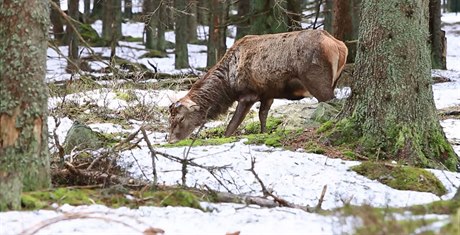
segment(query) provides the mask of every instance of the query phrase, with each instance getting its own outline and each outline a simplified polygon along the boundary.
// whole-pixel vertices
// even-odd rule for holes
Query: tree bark
[[[175,50],[175,69],[189,68],[188,54],[187,41],[188,36],[187,35],[187,16],[181,12],[186,12],[186,0],[174,0],[176,10],[175,25],[175,37],[176,41]]]
[[[445,36],[441,28],[441,0],[429,0],[429,10],[430,14],[429,23],[429,27],[431,46],[431,65],[433,69],[446,69],[446,62],[445,45],[444,40],[445,42]]]
[[[105,0],[103,7],[103,22],[102,37],[110,46],[114,43],[116,44],[122,36],[121,29],[121,0]]]
[[[83,17],[85,22],[89,22],[89,20],[91,12],[91,0],[84,0],[84,8]],[[52,0],[54,1],[56,0]]]
[[[160,23],[158,19],[156,18],[155,13],[156,6],[154,5],[159,1],[155,0],[144,0],[143,5],[143,13],[145,21],[145,28],[146,38],[145,45],[147,49],[155,49],[156,28],[157,22]]]
[[[301,1],[299,0],[287,0],[287,6],[288,26],[288,30],[291,31],[301,30],[302,29],[301,24],[301,12],[302,14]]]
[[[132,19],[133,14],[132,9],[132,0],[124,0],[124,17],[128,19]]]
[[[212,0],[210,12],[211,12],[211,18],[209,28],[209,34],[207,54],[207,67],[212,67],[218,61],[222,58],[226,51],[226,26],[228,15],[228,3],[224,0]]]
[[[57,9],[52,8],[51,11],[50,17],[53,29],[53,34],[54,38],[58,43],[59,46],[63,41],[64,35],[64,31],[62,19],[60,14],[57,10]],[[52,0],[59,6],[60,6],[60,0]]]
[[[385,1],[373,0],[363,0],[362,17],[359,33],[359,42],[354,78],[351,85],[352,95],[347,101],[333,132],[331,136],[333,142],[337,144],[354,142],[356,148],[375,159],[393,159],[402,164],[407,164],[422,167],[446,167],[451,170],[457,169],[458,159],[451,146],[446,139],[437,117],[431,86],[428,23],[428,0],[410,1],[389,0]]]
[[[237,27],[236,40],[241,38],[248,34],[250,27],[249,15],[250,13],[250,1],[245,0],[241,0],[237,2],[237,16],[236,25]]]
[[[76,73],[79,69],[80,65],[79,58],[79,47],[80,41],[77,35],[78,32],[74,31],[70,24],[74,24],[74,28],[78,29],[80,25],[77,25],[73,22],[68,22],[66,29],[67,41],[69,48],[69,60],[66,69],[67,72],[72,73]],[[68,15],[77,22],[80,16],[78,8],[79,8],[79,0],[68,0]]]
[[[250,34],[264,34],[286,32],[287,30],[287,16],[283,10],[286,9],[286,5],[284,1],[277,2],[275,5],[275,0],[251,0],[251,10],[252,10],[250,22],[251,22]]]
[[[335,0],[333,3],[333,13],[334,17],[332,21],[332,32],[333,36],[340,40],[345,41],[348,48],[348,52],[347,63],[354,63],[356,55],[356,47],[357,43],[353,43],[358,39],[361,0],[355,0],[345,1]]]
[[[188,8],[187,13],[189,13],[189,15],[187,15],[188,29],[187,27],[188,31],[187,33],[188,37],[187,41],[190,43],[193,43],[197,41],[197,15],[198,11],[197,7],[198,1],[196,0],[188,0]]]
[[[47,102],[48,94],[44,80],[46,73],[46,54],[48,38],[49,16],[49,6],[47,1],[21,0],[14,1],[3,1],[0,11],[0,38],[9,40],[0,40],[0,144],[0,210],[9,209],[18,209],[20,205],[21,190],[27,191],[46,188],[50,186],[50,176],[47,121]]]

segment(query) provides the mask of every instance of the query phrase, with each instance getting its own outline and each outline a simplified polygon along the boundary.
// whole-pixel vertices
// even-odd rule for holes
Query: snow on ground
[[[273,189],[275,194],[297,204],[315,206],[323,186],[328,186],[323,204],[324,209],[339,207],[345,202],[358,205],[367,204],[374,206],[406,206],[451,198],[460,184],[460,174],[430,169],[441,180],[448,190],[448,194],[439,197],[430,193],[396,190],[352,172],[348,168],[360,162],[328,158],[322,155],[288,151],[270,147],[245,145],[243,141],[219,146],[203,146],[191,148],[189,157],[198,163],[210,166],[219,166],[228,165],[228,169],[216,174],[217,178],[223,181],[225,185],[220,185],[208,172],[189,166],[186,183],[191,186],[206,186],[223,191],[228,189],[235,193],[246,193],[252,195],[261,195],[260,188],[251,173],[245,170],[249,168],[251,156],[256,159],[255,169],[268,188]],[[75,207],[67,205],[57,206],[56,211],[46,210],[23,212],[14,211],[0,213],[0,234],[17,234],[24,230],[31,231],[35,225],[46,220],[74,213],[84,213],[100,219],[79,219],[58,222],[38,232],[38,234],[127,234],[140,233],[150,226],[163,229],[169,234],[223,234],[227,232],[242,231],[242,234],[335,234],[350,233],[359,222],[355,219],[335,216],[325,216],[287,208],[259,208],[255,206],[245,207],[241,205],[202,203],[211,212],[203,212],[195,209],[178,207],[142,207],[138,209],[119,208],[113,209],[99,205],[81,206]],[[434,71],[432,73],[451,78],[453,82],[432,85],[437,109],[460,104],[460,35],[455,32],[460,28],[460,24],[451,24],[460,21],[460,17],[453,14],[445,14],[442,20],[449,23],[444,27],[448,36],[447,71]],[[116,110],[128,107],[126,101],[119,99],[113,91],[105,89],[68,95],[66,99],[83,103],[85,99],[95,104]],[[140,143],[142,148],[124,152],[122,163],[131,166],[129,170],[133,175],[141,177],[141,170],[151,178],[151,162],[149,152],[144,143]],[[170,90],[154,91],[146,91],[136,90],[136,94],[147,102],[164,107],[185,94]],[[66,60],[52,49],[48,49],[48,81],[61,80],[68,80],[71,76],[65,73]],[[160,182],[175,184],[181,180],[180,165],[160,157],[157,161]],[[146,60],[137,60],[138,56],[146,52],[140,43],[121,42],[122,47],[117,48],[117,53],[127,59],[146,64]],[[446,119],[441,122],[447,137],[455,146],[456,151],[460,154],[460,120]],[[189,45],[191,66],[204,67],[206,62],[205,47],[198,45]],[[188,72],[174,70],[174,54],[169,54],[168,58],[148,60],[157,65],[161,72],[175,73]],[[123,27],[123,34],[141,38],[143,23],[125,23]],[[73,121],[67,118],[61,118],[59,127],[56,131],[61,144]],[[114,132],[125,131],[118,125],[106,123],[89,125],[96,130],[106,132]],[[158,151],[163,151],[176,156],[182,156],[186,148],[159,148]],[[165,133],[152,132],[149,136],[153,143],[164,143]],[[106,48],[93,48],[96,52],[106,56],[111,52]],[[50,98],[49,104],[50,108],[55,108],[60,98]],[[430,215],[439,219],[441,225],[447,221],[448,216]],[[54,121],[51,117],[48,122],[50,132],[56,126]],[[291,101],[276,100],[274,106],[281,105]],[[166,35],[168,40],[174,41],[174,34],[170,32]],[[91,63],[94,69],[101,68],[102,63]],[[97,31],[101,31],[100,21],[94,24]],[[67,55],[67,47],[60,47],[63,55]],[[316,102],[313,98],[294,102]],[[198,30],[202,34],[208,30],[203,27]],[[229,39],[226,46],[231,46],[233,39]],[[134,156],[140,164],[133,164]],[[82,55],[88,55],[85,49]]]

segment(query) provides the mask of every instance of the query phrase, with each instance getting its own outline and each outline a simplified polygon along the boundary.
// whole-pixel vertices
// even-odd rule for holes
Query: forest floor
[[[245,132],[250,128],[240,129],[241,136],[220,143],[192,145],[172,146],[166,144],[167,126],[167,108],[172,102],[186,93],[187,82],[201,73],[197,68],[204,68],[206,61],[206,46],[189,44],[191,69],[174,70],[174,55],[170,49],[166,58],[139,58],[148,52],[139,41],[122,41],[117,49],[117,56],[134,64],[138,63],[150,68],[152,63],[161,73],[177,75],[181,81],[181,90],[173,83],[163,83],[163,78],[144,79],[141,72],[137,75],[120,69],[108,74],[103,73],[108,61],[88,61],[93,72],[71,75],[65,72],[66,60],[60,53],[67,55],[67,47],[59,47],[60,54],[53,48],[48,49],[48,80],[51,92],[49,103],[50,115],[48,122],[51,137],[50,144],[57,167],[60,157],[68,163],[66,172],[84,172],[78,169],[89,169],[87,158],[94,162],[104,158],[130,181],[151,182],[154,176],[152,164],[152,149],[158,154],[155,159],[157,182],[160,187],[186,187],[204,191],[223,192],[233,195],[273,201],[281,199],[301,208],[263,206],[259,203],[224,203],[209,199],[210,195],[198,196],[199,206],[182,207],[164,203],[175,193],[170,193],[154,206],[145,203],[154,197],[132,189],[117,191],[118,201],[128,201],[119,208],[113,201],[102,206],[104,201],[97,196],[71,196],[85,198],[77,203],[66,201],[71,195],[72,188],[50,194],[54,202],[32,211],[13,211],[0,213],[0,234],[87,234],[91,233],[106,234],[144,233],[150,234],[203,234],[264,234],[370,234],[386,229],[389,234],[419,234],[428,231],[438,234],[456,230],[445,230],[445,226],[460,219],[459,204],[448,204],[460,185],[460,173],[426,169],[441,181],[446,191],[442,194],[396,189],[356,173],[352,168],[361,164],[361,158],[314,142],[317,134],[307,128],[293,140],[284,142],[279,146],[265,139],[254,144],[252,136]],[[447,62],[448,70],[433,70],[433,76],[447,78],[451,81],[433,84],[434,98],[445,133],[458,155],[460,155],[460,28],[460,16],[448,14],[442,17],[448,40]],[[77,123],[85,124],[111,141],[110,145],[95,151],[70,151],[59,157],[59,149],[65,142],[68,131]],[[290,122],[307,121],[300,118],[313,114],[319,105],[314,98],[297,101],[276,100],[270,113],[275,118]],[[123,34],[142,39],[143,23],[130,22],[123,25]],[[202,131],[217,130],[229,120],[227,116],[218,121],[208,123]],[[110,48],[92,48],[101,57],[109,57]],[[246,128],[255,118],[256,106],[246,122]],[[174,34],[168,31],[166,39],[174,43]],[[200,26],[199,34],[202,40],[207,29]],[[97,22],[92,26],[100,33],[101,23]],[[83,49],[82,57],[89,57],[93,54]],[[105,198],[113,199],[112,194],[104,192]],[[226,42],[229,47],[234,41],[230,37]],[[105,76],[109,80],[93,80]],[[129,146],[118,145],[121,141]],[[346,87],[340,91],[347,93]],[[389,161],[388,165],[398,165]],[[91,186],[98,187],[99,182]]]

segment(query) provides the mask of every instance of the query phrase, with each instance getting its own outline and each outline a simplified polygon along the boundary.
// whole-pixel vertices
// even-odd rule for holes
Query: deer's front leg
[[[226,130],[225,135],[227,137],[231,136],[235,131],[239,125],[240,125],[244,118],[247,114],[252,106],[255,102],[255,100],[253,99],[244,98],[239,101],[235,112]]]

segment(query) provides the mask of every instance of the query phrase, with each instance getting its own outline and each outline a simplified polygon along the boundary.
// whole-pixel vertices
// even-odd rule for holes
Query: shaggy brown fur
[[[266,120],[273,99],[280,98],[295,100],[314,95],[319,101],[326,101],[334,98],[334,89],[340,74],[345,64],[348,51],[344,43],[336,39],[324,30],[304,30],[294,32],[275,34],[246,36],[238,41],[229,49],[221,60],[202,78],[194,84],[188,94],[170,106],[170,143],[186,138],[195,128],[227,111],[234,101],[238,101],[238,105],[235,113],[226,130],[225,136],[233,134],[255,102],[261,101],[259,116],[261,123],[261,131],[264,132]]]

